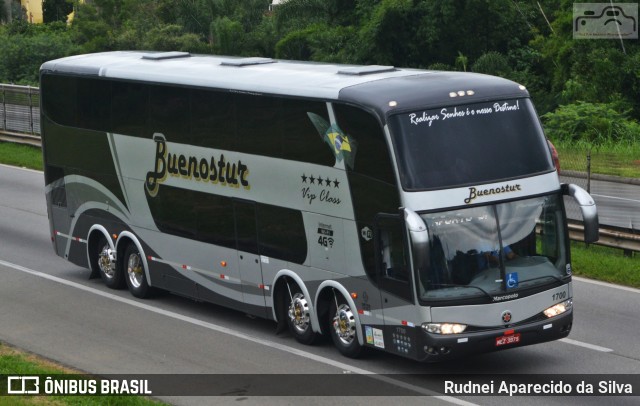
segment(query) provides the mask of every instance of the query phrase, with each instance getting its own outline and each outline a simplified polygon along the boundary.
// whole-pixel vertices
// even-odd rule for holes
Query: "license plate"
[[[501,336],[502,337],[497,337],[495,343],[496,346],[500,346],[512,344],[516,344],[520,342],[520,333],[516,333],[516,334]]]

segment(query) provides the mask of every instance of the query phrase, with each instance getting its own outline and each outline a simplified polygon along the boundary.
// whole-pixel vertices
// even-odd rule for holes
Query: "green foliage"
[[[560,106],[555,112],[545,114],[543,118],[547,134],[551,139],[563,142],[575,142],[582,141],[597,146],[613,143],[626,143],[630,144],[640,142],[640,124],[632,120],[628,119],[627,112],[621,111],[619,103],[597,103],[580,102],[573,104]]]
[[[491,51],[480,56],[472,66],[472,71],[475,72],[504,77],[508,77],[511,72],[511,69],[506,57],[499,52]]]
[[[44,25],[38,25],[28,24],[22,21],[15,21],[5,26],[0,28],[0,78],[3,82],[38,86],[39,68],[45,61],[66,56],[77,53],[78,47],[73,43],[72,39],[63,23],[55,23]]]
[[[27,145],[23,145],[5,142],[0,142],[0,163],[33,169],[39,170],[43,170],[42,150],[39,148]]]
[[[571,242],[572,265],[575,275],[583,276],[588,278],[610,282],[633,287],[640,287],[640,259],[637,252],[631,257],[625,257],[622,250],[594,245],[585,246],[585,243]]]
[[[243,49],[244,35],[245,34],[241,23],[237,21],[234,21],[225,16],[215,19],[211,24],[211,37],[214,48],[218,53],[226,55],[232,55],[239,50]]]
[[[521,0],[309,0],[289,0],[268,12],[269,0],[94,0],[76,4],[75,18],[70,26],[32,28],[18,21],[0,27],[0,82],[35,83],[37,67],[44,60],[70,54],[132,49],[159,50],[182,50],[192,52],[348,63],[373,64],[479,72],[505,77],[527,86],[540,114],[553,112],[560,106],[576,105],[574,119],[589,106],[606,112],[604,118],[589,120],[582,118],[563,124],[559,136],[566,137],[570,128],[574,137],[587,140],[627,140],[640,116],[640,42],[632,40],[574,40],[572,36],[572,0],[530,2]],[[45,0],[45,20],[63,19],[71,0]],[[623,122],[604,126],[600,121],[616,120],[603,105],[623,114]],[[14,20],[26,20],[18,2],[12,0]],[[560,110],[558,114],[566,118],[568,111]]]

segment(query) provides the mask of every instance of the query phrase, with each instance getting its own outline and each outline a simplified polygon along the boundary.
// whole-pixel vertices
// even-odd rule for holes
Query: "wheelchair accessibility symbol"
[[[507,289],[517,288],[518,286],[518,276],[517,272],[513,272],[515,273],[510,273],[506,275],[506,285]]]

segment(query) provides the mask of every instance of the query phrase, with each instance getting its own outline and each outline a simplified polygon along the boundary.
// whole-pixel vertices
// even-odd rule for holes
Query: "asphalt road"
[[[627,184],[623,183],[598,180],[591,180],[590,193],[594,199],[598,208],[599,220],[601,225],[608,225],[630,229],[640,232],[640,185]],[[567,211],[570,218],[582,220],[578,206],[572,200],[567,198]],[[561,176],[561,181],[567,183],[573,183],[587,190],[587,180],[583,178],[577,178],[565,176]]]
[[[285,334],[276,336],[273,322],[250,318],[239,312],[170,295],[164,295],[151,300],[137,300],[124,291],[108,290],[99,279],[89,280],[87,270],[80,269],[56,256],[52,250],[43,195],[43,178],[42,173],[0,166],[0,341],[7,343],[93,374],[254,374],[268,382],[273,378],[261,374],[288,374],[275,378],[298,383],[294,378],[304,374],[328,374],[327,382],[349,382],[344,375],[374,373],[380,382],[425,395],[434,393],[424,388],[425,374],[536,374],[538,378],[558,374],[568,378],[573,374],[618,374],[638,376],[640,372],[640,291],[576,279],[574,283],[575,325],[569,339],[438,364],[421,364],[384,353],[371,353],[361,359],[353,360],[341,357],[329,342],[310,347],[301,345]],[[230,378],[229,397],[160,397],[175,404],[333,404],[386,404],[400,401],[404,404],[467,404],[505,405],[514,403],[514,398],[466,396],[393,397],[329,396],[339,393],[328,390],[325,397],[247,397],[245,390]],[[637,404],[638,397],[519,397],[516,402],[523,405],[552,404]],[[176,383],[185,378],[176,377]]]

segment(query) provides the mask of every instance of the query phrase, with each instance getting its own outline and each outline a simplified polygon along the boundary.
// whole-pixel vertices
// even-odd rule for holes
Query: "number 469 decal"
[[[326,248],[332,248],[332,247],[334,243],[334,239],[331,237],[323,236],[319,236],[318,239],[318,244]]]

